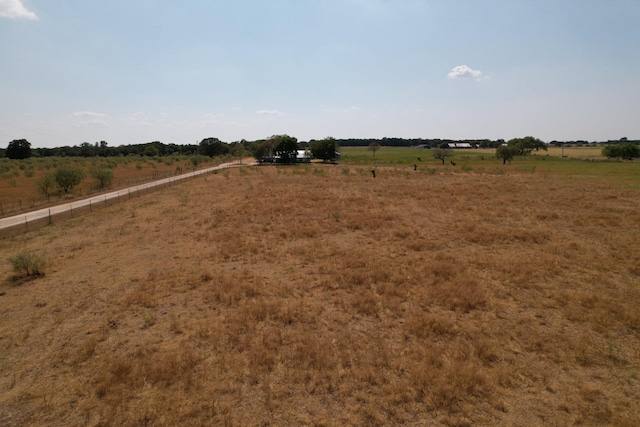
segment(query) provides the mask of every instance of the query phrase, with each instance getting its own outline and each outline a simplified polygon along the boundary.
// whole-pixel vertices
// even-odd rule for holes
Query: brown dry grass
[[[342,167],[312,165],[287,168],[261,167],[208,176],[0,242],[0,425],[172,426],[177,425],[559,425],[640,425],[640,216],[638,191],[589,179],[552,181],[536,173],[483,174],[469,173],[408,174],[379,168],[378,178]],[[19,284],[12,281],[8,257],[24,249],[44,255],[48,262],[46,276]]]

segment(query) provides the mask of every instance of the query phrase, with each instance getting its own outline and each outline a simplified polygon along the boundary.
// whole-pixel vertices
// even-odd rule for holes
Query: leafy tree
[[[313,158],[321,159],[326,162],[327,161],[331,161],[337,159],[337,151],[338,147],[335,138],[331,137],[326,137],[325,139],[313,142],[310,148]]]
[[[511,162],[511,161],[517,154],[517,150],[513,147],[511,147],[502,145],[496,148],[496,157],[502,159],[504,165],[507,161]]]
[[[270,139],[266,140],[260,141],[254,141],[251,146],[251,150],[255,159],[260,162],[266,160],[264,159],[273,156],[274,141]]]
[[[47,173],[40,178],[37,182],[37,187],[40,193],[42,193],[47,199],[48,202],[54,189],[56,185],[56,181],[54,173]]]
[[[507,142],[507,146],[515,149],[516,153],[515,155],[526,155],[530,154],[533,150],[537,151],[541,149],[547,151],[547,145],[541,140],[537,138],[531,136],[527,136],[523,138],[516,138],[512,139]]]
[[[94,157],[96,154],[96,147],[93,145],[87,142],[82,142],[84,143],[81,143],[79,148],[80,148],[79,152],[82,157]]]
[[[14,140],[9,143],[5,152],[6,157],[13,159],[25,159],[31,157],[31,144],[25,139],[18,140]]]
[[[67,194],[71,189],[79,184],[84,179],[85,175],[84,171],[78,167],[68,166],[60,166],[56,171],[54,175],[56,183],[59,188],[63,193]]]
[[[155,144],[151,143],[152,144],[149,144],[144,148],[143,153],[145,156],[152,157],[158,156],[160,154],[160,150],[159,149]]]
[[[446,148],[446,144],[442,144],[439,148],[435,148],[432,153],[433,157],[441,161],[444,166],[445,160],[447,157],[451,157],[453,156],[453,152],[450,148]]]
[[[286,163],[295,162],[297,157],[298,144],[296,138],[286,135],[279,135],[271,137],[273,144],[273,150],[274,154],[280,158],[280,162]]]
[[[640,157],[640,146],[633,143],[626,143],[618,145],[611,145],[603,148],[601,154],[609,158],[619,158],[628,160],[632,160],[634,158]]]
[[[212,157],[224,155],[229,153],[229,146],[217,138],[204,138],[200,143],[198,149],[198,153],[202,155]]]
[[[108,168],[102,169],[95,169],[90,173],[96,181],[98,189],[102,189],[108,188],[112,185],[114,178],[114,174],[113,170]]]
[[[375,142],[371,142],[368,146],[368,150],[371,151],[372,151],[374,159],[375,157],[375,153],[380,149],[380,145],[378,142],[374,141]]]
[[[242,164],[242,160],[245,155],[246,157],[247,151],[242,142],[236,142],[231,149],[231,153],[233,157],[237,157],[239,160],[240,164]]]

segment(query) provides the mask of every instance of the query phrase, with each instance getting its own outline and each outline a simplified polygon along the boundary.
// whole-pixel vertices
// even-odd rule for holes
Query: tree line
[[[615,147],[603,151],[603,155],[612,158],[630,158],[639,157],[633,147],[640,147],[640,141],[634,141],[624,138],[603,142],[573,141],[552,141],[547,144],[533,137],[518,138],[510,140],[473,139],[455,140],[451,139],[397,138],[339,139],[328,137],[321,140],[313,139],[307,142],[300,142],[294,137],[287,135],[275,135],[268,138],[252,141],[243,140],[228,143],[212,137],[206,138],[196,144],[168,144],[157,141],[130,145],[110,146],[105,140],[93,143],[84,142],[79,145],[50,148],[32,148],[30,143],[25,139],[11,141],[5,150],[0,148],[0,156],[18,159],[32,157],[90,157],[139,156],[200,155],[214,157],[227,155],[240,158],[247,155],[252,155],[259,160],[269,159],[284,162],[294,161],[297,149],[308,149],[315,158],[327,161],[334,160],[337,156],[338,147],[361,146],[416,147],[420,148],[441,149],[455,143],[466,143],[475,148],[494,148],[500,150],[500,157],[506,162],[514,156],[524,154],[518,151],[528,144],[534,144],[536,150],[548,146],[602,144]],[[513,145],[518,145],[520,149],[515,149]]]

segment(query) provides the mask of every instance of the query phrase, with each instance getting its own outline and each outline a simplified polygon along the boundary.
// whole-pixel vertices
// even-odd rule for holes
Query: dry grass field
[[[368,168],[346,164],[243,168],[203,177],[0,242],[0,426],[376,426],[380,425],[443,426],[639,426],[640,417],[640,182],[602,177],[596,170],[575,175],[516,162],[503,168],[494,158],[489,168],[419,169],[378,165],[375,180]],[[41,255],[46,260],[45,275],[30,279],[16,278],[7,259],[23,250]]]
[[[109,169],[113,171],[114,177],[112,185],[107,190],[118,189],[193,170],[192,157],[184,156],[146,157],[134,156],[100,158],[64,157],[32,158],[21,160],[13,160],[6,158],[0,158],[0,216],[9,216],[85,197],[99,192],[96,179],[91,176],[91,171],[97,169]],[[38,182],[47,174],[52,174],[59,166],[69,166],[81,169],[86,175],[82,182],[69,194],[62,194],[58,192],[50,196],[49,201],[38,189]],[[199,155],[198,161],[207,162],[205,166],[212,166],[219,162]]]

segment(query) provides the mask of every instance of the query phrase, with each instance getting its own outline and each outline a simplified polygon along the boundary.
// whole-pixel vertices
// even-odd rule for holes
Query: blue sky
[[[167,143],[195,143],[206,137],[217,137],[224,141],[251,140],[286,133],[300,139],[371,137],[507,139],[531,135],[546,140],[601,140],[640,137],[640,0],[267,0],[0,0],[0,147],[14,139],[27,138],[34,147],[69,145],[105,140],[112,146],[158,140]]]

